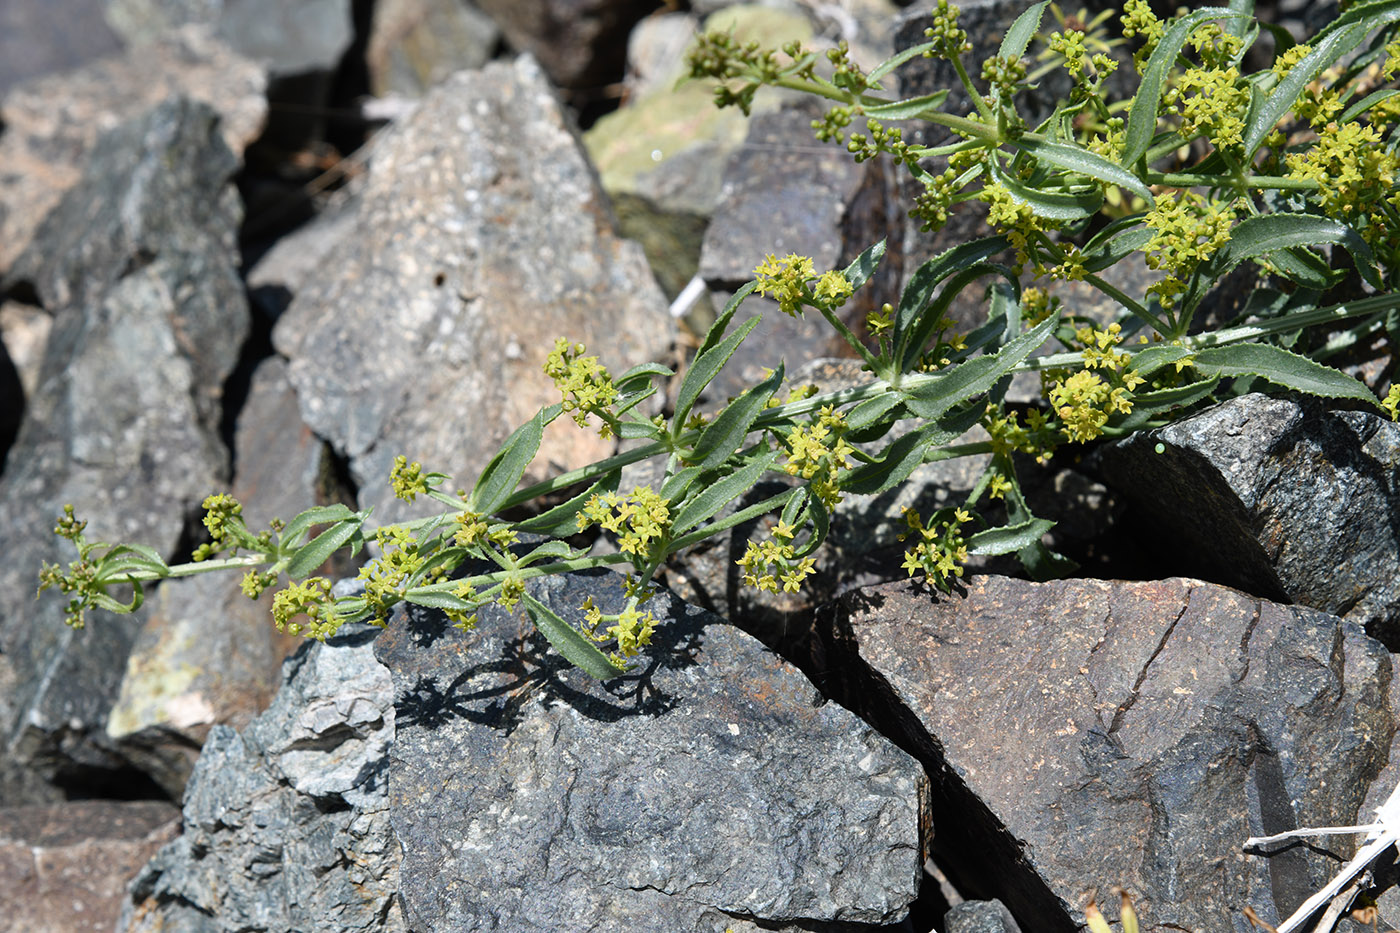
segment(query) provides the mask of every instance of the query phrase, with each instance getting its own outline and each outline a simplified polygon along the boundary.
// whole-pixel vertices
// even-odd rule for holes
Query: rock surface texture
[[[846,671],[845,694],[871,720],[885,725],[922,759],[932,778],[936,850],[977,896],[996,896],[1012,910],[1024,929],[1069,932],[1080,926],[1085,893],[1121,885],[1133,893],[1145,930],[1249,930],[1240,908],[1250,904],[1266,922],[1277,924],[1330,876],[1339,863],[1295,846],[1268,857],[1242,852],[1244,839],[1303,826],[1353,825],[1368,789],[1388,759],[1397,721],[1388,699],[1391,656],[1355,624],[1315,610],[1267,603],[1226,588],[1183,579],[1133,584],[1083,580],[1039,584],[991,576],[973,580],[960,595],[936,596],[903,583],[853,593],[831,617],[831,668]],[[1347,856],[1348,837],[1333,837],[1323,848]]]
[[[384,523],[405,512],[387,490],[386,480],[396,454],[470,482],[510,432],[559,395],[540,369],[557,336],[583,343],[607,365],[628,364],[662,355],[670,343],[671,326],[662,296],[638,247],[615,236],[605,200],[545,77],[528,57],[454,77],[426,98],[414,114],[380,140],[358,204],[353,237],[338,254],[338,265],[305,283],[273,332],[277,348],[291,360],[290,373],[306,423],[348,457],[353,476],[367,489],[360,504],[376,506],[375,520]],[[577,428],[566,418],[551,426],[539,463],[576,464],[610,452],[612,444]]]
[[[1365,411],[1328,411],[1317,403],[1300,404],[1255,394],[1235,399],[1159,430],[1142,433],[1102,451],[1098,463],[1106,479],[1140,507],[1172,539],[1171,550],[1190,562],[1184,569],[1265,597],[1289,600],[1355,620],[1393,649],[1400,648],[1400,426]]]
[[[660,594],[655,659],[634,673],[603,685],[566,666],[531,626],[492,608],[472,633],[457,633],[436,613],[414,611],[393,621],[375,649],[394,674],[398,713],[390,786],[395,833],[403,846],[402,895],[409,924],[416,931],[611,931],[632,925],[666,931],[855,930],[902,920],[919,888],[923,775],[913,761],[841,707],[824,703],[801,674],[726,622]],[[536,592],[567,619],[590,594],[605,613],[622,609],[617,575],[553,577]]]
[[[406,930],[397,901],[399,851],[388,824],[388,749],[394,740],[395,714],[390,675],[373,657],[372,640],[379,630],[360,628],[319,644],[309,644],[286,662],[284,686],[270,707],[241,733],[225,725],[212,728],[184,799],[183,833],[163,848],[135,878],[118,929],[127,933],[278,933],[295,930],[342,933],[399,933]]]
[[[237,272],[236,229],[241,211],[229,179],[238,163],[218,133],[217,114],[208,106],[176,98],[115,129],[98,142],[83,181],[66,194],[11,272],[31,282],[54,318],[36,390],[0,483],[0,528],[7,542],[26,542],[22,558],[5,562],[0,571],[0,684],[0,722],[7,752],[20,762],[52,757],[44,771],[107,765],[101,760],[85,761],[87,734],[104,726],[134,631],[132,621],[96,613],[88,630],[79,633],[63,624],[63,599],[32,600],[40,561],[67,563],[77,555],[50,532],[65,502],[89,522],[88,540],[136,540],[172,558],[193,511],[226,478],[227,453],[218,434],[222,385],[238,357],[248,326],[247,306]]]

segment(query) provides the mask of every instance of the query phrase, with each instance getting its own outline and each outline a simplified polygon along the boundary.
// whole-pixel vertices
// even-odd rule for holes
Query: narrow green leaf
[[[886,250],[886,241],[882,239],[865,250],[845,269],[843,274],[854,290],[859,290],[870,278],[877,268]]]
[[[706,336],[696,354],[697,358],[709,352],[720,342],[737,310],[744,300],[757,289],[757,281],[750,281],[733,294],[707,332]]]
[[[569,546],[566,541],[552,540],[543,543],[518,559],[518,566],[523,567],[546,560],[569,560],[581,556],[582,552],[577,551]]]
[[[137,573],[150,574],[156,577],[168,577],[169,569],[163,560],[151,560],[140,554],[128,552],[114,554],[110,552],[97,562],[94,579],[103,584],[122,581],[128,574]]]
[[[702,347],[686,373],[678,392],[673,422],[682,424],[686,421],[693,406],[704,389],[720,371],[742,342],[759,322],[760,317],[754,317],[745,322],[733,333],[710,348]]]
[[[1028,205],[1036,216],[1062,221],[1078,220],[1094,215],[1103,204],[1103,192],[1097,185],[1077,191],[1050,191],[1034,188],[1023,183],[1011,173],[1002,168],[997,159],[992,158],[989,163],[993,177],[1009,192],[1014,201]]]
[[[1023,56],[1031,40],[1039,28],[1045,7],[1048,6],[1049,0],[1044,0],[1031,6],[1021,13],[1006,32],[1000,46],[999,55],[1004,58],[1018,59]]]
[[[926,110],[939,108],[950,94],[946,88],[926,95],[878,105],[867,105],[863,107],[864,113],[870,117],[882,120],[906,120],[916,118]]]
[[[1353,121],[1363,113],[1380,103],[1400,93],[1400,89],[1390,88],[1375,91],[1349,106],[1337,121],[1339,125],[1345,124]]]
[[[1121,164],[1131,169],[1147,151],[1156,131],[1157,115],[1167,72],[1174,64],[1184,44],[1192,32],[1204,22],[1215,20],[1230,21],[1244,16],[1240,13],[1221,8],[1199,9],[1183,17],[1167,29],[1146,65],[1126,126],[1124,147]]]
[[[354,517],[355,513],[342,503],[328,506],[319,506],[306,509],[289,521],[280,535],[280,541],[290,544],[301,540],[302,536],[314,525],[331,523],[345,520]]]
[[[808,509],[807,515],[811,532],[807,541],[797,547],[793,557],[800,559],[812,555],[824,542],[828,534],[830,525],[830,516],[824,504],[816,497],[809,494]]]
[[[468,498],[468,510],[482,514],[490,514],[500,507],[515,489],[528,466],[538,451],[542,439],[543,427],[542,413],[537,415],[517,428],[483,471]]]
[[[897,392],[889,391],[866,400],[853,407],[846,417],[848,432],[858,431],[875,423],[901,404],[901,398]]]
[[[769,469],[778,457],[778,452],[769,450],[754,457],[736,471],[704,489],[692,499],[684,504],[673,520],[671,532],[673,536],[678,536],[714,515],[729,502],[755,485],[765,471]]]
[[[630,391],[629,383],[644,378],[650,383],[650,377],[656,376],[664,379],[672,377],[674,373],[670,368],[658,363],[650,362],[633,366],[614,380],[614,385],[622,392]]]
[[[983,262],[956,272],[948,280],[937,297],[917,320],[905,338],[907,344],[896,359],[901,372],[909,372],[915,368],[926,344],[934,335],[934,329],[952,302],[965,287],[985,276],[998,275],[1012,287],[1015,300],[1020,300],[1020,283],[1014,271],[1001,263]],[[980,341],[984,334],[1005,329],[1005,318],[993,318],[989,323],[968,337],[968,349],[983,345]]]
[[[661,429],[654,423],[648,420],[638,420],[624,419],[618,425],[618,437],[623,440],[644,439],[658,439],[661,435]]]
[[[1143,226],[1137,226],[1100,245],[1093,253],[1086,249],[1084,256],[1084,268],[1091,273],[1097,273],[1114,265],[1133,253],[1140,251],[1155,235],[1155,231]],[[1140,225],[1144,215],[1136,215],[1137,221]]]
[[[614,470],[601,478],[580,494],[557,506],[512,526],[517,531],[555,537],[565,537],[578,532],[577,517],[589,500],[594,496],[616,491],[621,475],[620,470]]]
[[[1316,396],[1334,398],[1349,398],[1377,405],[1377,400],[1366,386],[1351,376],[1279,347],[1266,344],[1237,344],[1228,346],[1206,348],[1198,351],[1194,360],[1196,372],[1208,377],[1257,376],[1277,385]]]
[[[522,601],[530,618],[537,628],[563,657],[580,670],[598,680],[607,680],[625,673],[625,669],[617,666],[590,640],[543,603],[527,592],[522,597]]]
[[[764,381],[750,388],[723,409],[703,431],[690,458],[704,470],[716,469],[741,447],[756,420],[784,379],[784,365],[780,362],[776,370]]]
[[[931,443],[937,443],[944,435],[938,423],[931,422],[905,434],[891,442],[881,453],[880,460],[852,469],[841,484],[842,490],[857,495],[877,495],[903,482],[924,460],[926,449]]]
[[[167,575],[169,570],[168,564],[156,550],[146,545],[134,544],[119,544],[106,552],[101,559],[100,563],[104,568],[110,562],[118,559],[138,561],[143,568],[163,576]]]
[[[1218,385],[1219,379],[1207,379],[1187,385],[1138,394],[1133,397],[1133,411],[1120,419],[1114,419],[1111,424],[1117,433],[1125,433],[1134,430],[1151,419],[1155,415],[1177,408],[1189,406],[1210,396]]]
[[[898,66],[933,49],[936,43],[925,42],[903,50],[892,57],[880,63],[867,75],[867,79],[872,85]]]
[[[97,607],[118,614],[130,614],[138,610],[144,602],[144,591],[140,581],[129,581],[134,590],[132,600],[129,604],[121,602],[104,591],[99,591],[92,594],[93,604]]]
[[[407,602],[432,609],[462,611],[473,611],[476,607],[459,597],[441,590],[421,590],[410,589],[405,593],[404,598]]]
[[[892,334],[897,360],[904,356],[908,333],[931,299],[939,283],[959,271],[981,262],[1010,248],[1010,242],[1003,236],[995,236],[980,239],[951,248],[921,264],[911,276],[900,298]]]
[[[1193,351],[1184,347],[1162,344],[1148,347],[1132,355],[1132,360],[1128,368],[1138,375],[1146,378],[1164,367],[1175,363],[1192,355]]]
[[[1371,27],[1364,23],[1352,22],[1333,31],[1324,30],[1312,42],[1312,50],[1289,71],[1269,95],[1256,107],[1252,106],[1247,121],[1244,137],[1244,159],[1252,159],[1264,138],[1287,112],[1293,108],[1304,89],[1320,72],[1360,43]]]
[[[1078,145],[1021,139],[1016,142],[1019,147],[1042,162],[1063,170],[1087,176],[1119,187],[1143,198],[1150,206],[1155,204],[1155,199],[1148,187],[1132,172]]]
[[[1033,518],[1028,521],[1014,525],[987,529],[972,535],[965,540],[969,553],[983,555],[999,555],[1013,553],[1040,542],[1042,536],[1053,528],[1055,524],[1051,519]]]
[[[291,579],[300,579],[305,577],[326,561],[335,552],[361,532],[361,520],[356,517],[332,525],[296,551],[288,562],[285,571]]]
[[[670,502],[678,502],[683,499],[692,483],[698,478],[702,471],[699,466],[692,466],[680,470],[665,479],[659,495]]]
[[[1049,338],[1058,322],[1058,318],[1052,316],[1010,342],[996,354],[977,357],[956,365],[951,371],[918,384],[904,391],[907,407],[917,416],[932,419],[939,417],[954,406],[991,389],[1001,377],[1006,375]]]
[[[1289,213],[1249,217],[1238,224],[1230,231],[1230,238],[1212,259],[1212,264],[1224,274],[1244,260],[1275,253],[1281,250],[1327,244],[1341,245],[1352,255],[1354,265],[1365,280],[1375,288],[1382,288],[1375,271],[1375,260],[1370,248],[1352,227],[1330,218],[1315,215]]]

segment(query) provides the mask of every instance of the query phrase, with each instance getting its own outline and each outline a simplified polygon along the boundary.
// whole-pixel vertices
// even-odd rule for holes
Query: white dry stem
[[[1304,828],[1266,837],[1252,837],[1245,842],[1246,849],[1272,842],[1299,837],[1361,832],[1368,833],[1364,845],[1330,882],[1308,899],[1286,920],[1277,927],[1277,933],[1294,933],[1322,906],[1338,898],[1369,865],[1400,839],[1400,785],[1376,811],[1377,822],[1363,826]]]

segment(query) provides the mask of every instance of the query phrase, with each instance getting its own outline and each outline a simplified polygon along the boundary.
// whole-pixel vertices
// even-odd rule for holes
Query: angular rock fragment
[[[474,6],[461,0],[380,0],[375,6],[366,56],[372,93],[378,96],[396,95],[417,98],[458,70],[480,68],[489,61],[500,39],[500,31],[493,21]]]
[[[396,454],[449,474],[467,489],[508,434],[542,407],[558,400],[558,391],[540,368],[557,337],[582,343],[616,374],[667,350],[672,326],[659,291],[637,246],[616,238],[604,198],[556,99],[536,64],[523,58],[455,76],[428,96],[414,114],[382,136],[358,202],[354,237],[335,252],[335,261],[304,284],[274,330],[274,345],[291,360],[290,373],[306,422],[347,456],[364,505],[374,505],[379,524],[408,513],[388,490],[387,477]],[[579,464],[610,453],[612,444],[562,418],[549,428],[539,464]]]
[[[1242,852],[1244,839],[1303,826],[1352,825],[1373,781],[1388,759],[1397,721],[1386,692],[1392,676],[1390,655],[1355,624],[1318,611],[1260,601],[1230,589],[1185,579],[1130,584],[1083,580],[1036,584],[983,576],[954,596],[937,596],[906,583],[867,588],[848,597],[828,616],[830,689],[917,752],[932,777],[935,853],[960,890],[1004,901],[1025,929],[1071,932],[1081,925],[1085,894],[1119,885],[1131,892],[1145,931],[1248,929],[1239,911],[1246,905],[1275,925],[1329,878],[1339,863],[1317,853],[1351,854],[1351,837],[1332,837],[1312,847],[1294,846],[1267,857]]]
[[[387,671],[374,660],[371,643],[378,630],[358,627],[322,644],[309,644],[285,663],[286,683],[269,709],[241,733],[222,725],[213,727],[191,778],[184,804],[184,833],[162,849],[135,877],[117,929],[126,933],[279,933],[290,930],[315,930],[324,933],[403,933],[406,929],[397,902],[399,851],[388,824],[387,751],[393,740],[395,719],[392,685]]]
[[[568,667],[531,626],[491,607],[471,633],[456,632],[436,613],[413,611],[394,620],[375,650],[395,675],[398,716],[390,786],[395,830],[404,850],[401,894],[410,926],[420,931],[605,931],[632,925],[666,931],[851,930],[902,920],[917,891],[921,862],[919,803],[923,777],[911,759],[840,707],[822,702],[805,677],[732,627],[663,593],[653,608],[661,620],[649,655],[634,673],[602,684]],[[535,592],[568,618],[589,595],[606,612],[622,608],[617,576],[604,574],[546,579]]]
[[[0,484],[0,529],[19,557],[0,566],[0,685],[0,725],[6,752],[62,782],[113,763],[87,740],[105,724],[135,629],[132,621],[95,613],[82,633],[64,626],[62,597],[33,600],[40,562],[67,563],[77,555],[51,531],[64,503],[74,503],[92,541],[139,541],[172,558],[190,517],[226,474],[228,456],[218,435],[223,382],[236,362],[249,321],[237,270],[238,196],[229,181],[238,163],[218,133],[216,112],[178,97],[105,135],[95,147],[86,176],[51,213],[17,267],[55,317],[34,394]]]
[[[0,218],[0,276],[4,276],[17,257],[24,251],[44,217],[81,178],[99,136],[177,94],[205,102],[220,113],[220,133],[231,151],[239,157],[261,130],[267,113],[266,77],[262,68],[238,55],[197,27],[179,30],[138,51],[103,59],[71,73],[54,75],[13,87],[0,103]]]
[[[1270,598],[1290,600],[1358,622],[1393,649],[1400,648],[1400,427],[1371,412],[1327,410],[1315,402],[1302,404],[1251,393],[1157,430],[1137,434],[1100,452],[1097,466],[1105,479],[1139,507],[1152,523],[1152,532],[1184,570]]]

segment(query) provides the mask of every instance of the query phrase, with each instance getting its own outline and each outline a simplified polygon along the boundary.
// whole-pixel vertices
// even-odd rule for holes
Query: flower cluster
[[[93,606],[99,588],[96,579],[96,566],[88,559],[93,547],[86,542],[83,535],[87,522],[76,519],[73,506],[69,504],[63,507],[63,514],[56,522],[54,534],[69,540],[78,548],[79,559],[70,563],[66,575],[57,564],[42,563],[39,573],[39,594],[50,588],[72,595],[65,609],[65,623],[74,629],[82,629],[85,625],[85,611]]]
[[[808,557],[797,558],[794,541],[795,531],[791,526],[779,520],[772,530],[772,537],[762,542],[749,541],[744,556],[735,563],[743,570],[742,583],[758,590],[776,593],[780,590],[791,593],[799,591],[803,580],[815,571],[815,559]]]
[[[225,494],[215,494],[207,497],[202,503],[205,513],[202,521],[212,540],[195,547],[192,558],[196,562],[207,560],[224,551],[236,553],[239,542],[240,533],[246,534],[246,528],[241,517],[242,506],[233,496]],[[270,536],[264,534],[263,539],[267,540]]]
[[[638,599],[630,599],[622,612],[615,614],[605,614],[595,605],[591,596],[586,598],[582,607],[588,627],[585,634],[599,642],[616,640],[617,650],[610,655],[610,661],[622,668],[626,660],[637,656],[642,648],[649,645],[658,623],[651,611],[638,611]],[[605,622],[613,623],[601,632],[597,629]]]
[[[995,406],[989,405],[982,423],[988,434],[993,455],[1003,459],[1008,458],[1014,453],[1021,453],[1033,456],[1041,463],[1047,463],[1053,453],[1055,445],[1055,435],[1048,425],[1045,415],[1038,409],[1033,408],[1026,414],[1027,425],[1021,425],[1017,411],[1003,413]]]
[[[1061,422],[1061,432],[1069,441],[1086,442],[1099,436],[1111,415],[1116,413],[1127,414],[1133,410],[1132,394],[1145,380],[1134,372],[1126,369],[1132,358],[1117,347],[1122,338],[1120,326],[1115,323],[1102,330],[1089,326],[1076,330],[1076,339],[1081,345],[1085,369],[1068,376],[1062,375],[1051,383],[1047,395]]]
[[[582,344],[571,344],[566,339],[558,338],[543,367],[546,375],[553,379],[563,398],[564,411],[569,412],[579,426],[585,427],[589,413],[597,415],[602,422],[600,433],[604,438],[611,437],[613,420],[609,407],[617,400],[618,392],[606,368],[600,364],[596,356],[583,356],[586,347]]]
[[[915,197],[914,206],[908,211],[909,217],[921,221],[921,232],[931,232],[939,230],[947,223],[949,211],[959,193],[959,187],[956,183],[958,176],[957,172],[950,168],[937,175],[925,173],[920,176],[924,189]]]
[[[1389,413],[1392,421],[1400,420],[1400,383],[1396,383],[1391,386],[1385,399],[1380,403],[1382,408]]]
[[[936,587],[946,593],[951,587],[952,578],[962,576],[969,553],[959,527],[972,519],[971,514],[960,509],[940,510],[926,527],[922,518],[915,510],[906,508],[903,512],[908,530],[897,537],[901,542],[913,538],[916,543],[906,551],[902,566],[910,576],[921,570]]]
[[[390,480],[392,490],[397,498],[410,502],[415,501],[417,495],[427,493],[429,489],[427,479],[423,476],[421,463],[417,462],[409,464],[405,455],[399,455],[394,460]]]
[[[1314,147],[1305,153],[1291,153],[1286,158],[1290,177],[1315,181],[1318,185],[1316,197],[1328,216],[1351,220],[1371,213],[1373,223],[1366,226],[1380,228],[1384,226],[1381,204],[1388,202],[1393,206],[1400,206],[1392,192],[1400,166],[1400,158],[1386,149],[1379,131],[1373,126],[1363,126],[1357,123],[1328,124],[1320,134]]]
[[[1141,73],[1166,31],[1166,26],[1154,13],[1148,0],[1125,0],[1121,20],[1123,37],[1130,38],[1141,35],[1145,43],[1134,55],[1134,63],[1137,70]]]
[[[848,466],[854,450],[843,438],[846,428],[844,415],[825,405],[819,412],[816,419],[807,425],[795,425],[785,439],[788,461],[784,466],[785,472],[809,481],[812,491],[830,511],[841,501],[838,477],[840,472]]]
[[[668,534],[672,518],[668,501],[648,486],[638,486],[628,496],[619,496],[615,493],[597,494],[590,498],[577,518],[578,529],[582,531],[596,524],[619,536],[619,550],[645,563],[655,559]]]
[[[376,530],[375,538],[382,552],[381,556],[361,569],[358,578],[365,583],[364,597],[372,615],[369,622],[382,627],[387,624],[389,613],[393,606],[402,600],[407,582],[424,570],[430,554],[406,527],[391,524]],[[440,577],[446,570],[440,566],[426,575],[430,578]]]
[[[978,197],[989,204],[988,222],[1000,232],[1004,234],[1016,249],[1016,260],[1015,271],[1019,276],[1032,257],[1031,241],[1058,227],[1058,223],[1036,215],[1029,204],[1015,198],[1005,186],[996,183],[985,186]],[[1038,277],[1045,274],[1047,270],[1037,257],[1033,275]]]
[[[852,285],[841,272],[829,271],[818,277],[815,272],[813,261],[807,257],[791,254],[782,258],[769,254],[754,271],[757,292],[776,301],[783,312],[795,317],[801,316],[804,305],[814,305],[833,310],[841,306],[853,293]]]
[[[278,630],[293,635],[301,635],[321,641],[335,634],[343,620],[335,613],[330,581],[320,577],[314,577],[303,581],[291,583],[274,597],[272,612]],[[307,622],[293,621],[300,616],[306,616]]]
[[[932,13],[932,25],[926,29],[924,34],[934,45],[933,49],[924,53],[924,57],[940,57],[948,59],[954,59],[964,52],[971,51],[972,47],[965,30],[958,26],[960,11],[958,7],[951,5],[945,0],[939,0]]]
[[[1249,86],[1241,81],[1238,69],[1234,67],[1220,68],[1193,67],[1184,70],[1176,84],[1163,95],[1163,104],[1179,116],[1182,136],[1187,139],[1203,135],[1218,149],[1236,149],[1242,145],[1246,114],[1249,106],[1250,94]]]
[[[1144,248],[1149,268],[1167,271],[1167,277],[1148,288],[1148,293],[1157,295],[1164,309],[1173,306],[1180,294],[1186,290],[1186,281],[1199,265],[1207,260],[1229,240],[1230,232],[1236,216],[1232,208],[1215,201],[1208,201],[1193,191],[1176,195],[1166,194],[1158,197],[1156,207],[1147,214],[1144,224],[1155,233]]]

